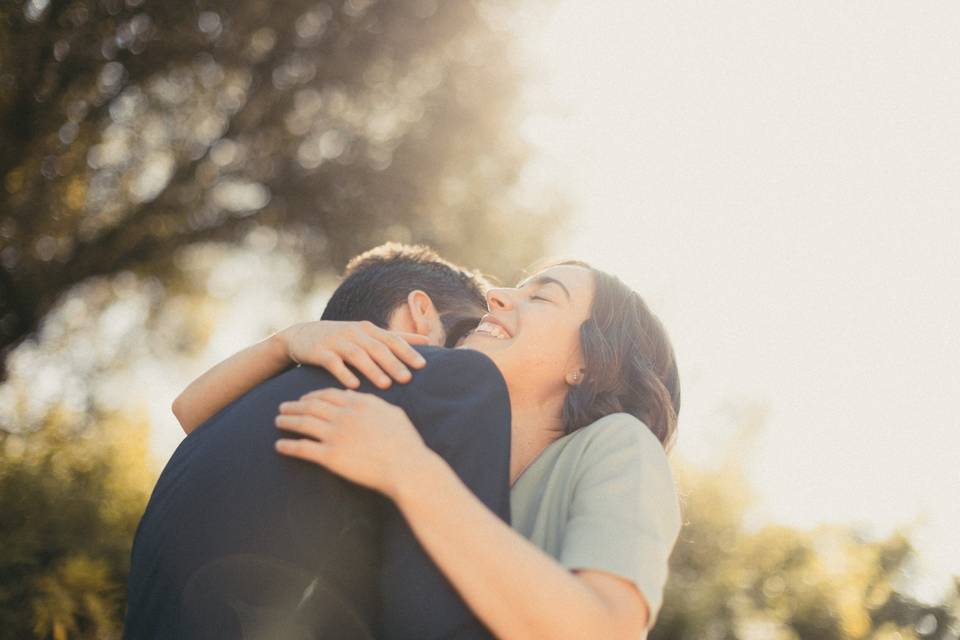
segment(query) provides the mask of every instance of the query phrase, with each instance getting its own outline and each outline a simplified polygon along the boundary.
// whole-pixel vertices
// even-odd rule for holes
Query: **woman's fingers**
[[[327,422],[309,415],[294,415],[280,414],[275,419],[275,425],[281,429],[301,434],[317,440],[323,440],[329,438],[333,431],[333,426]]]
[[[346,387],[351,388],[355,388],[360,385],[360,381],[346,365],[342,358],[334,352],[329,350],[324,350],[312,359],[310,363],[313,363],[324,368],[342,384]]]
[[[391,379],[364,348],[353,342],[342,340],[336,346],[337,352],[344,360],[355,368],[377,386],[383,389],[388,388],[391,383]],[[369,338],[370,342],[376,342]]]
[[[308,415],[325,420],[335,420],[343,407],[347,405],[346,395],[353,392],[340,390],[344,397],[334,396],[330,394],[321,394],[322,391],[329,391],[325,389],[302,396],[300,400],[283,402],[279,406],[279,413],[291,415]]]
[[[427,363],[421,354],[414,349],[411,344],[427,345],[430,339],[419,334],[400,332],[393,332],[381,330],[381,334],[376,337],[388,347],[393,354],[407,365],[416,368],[421,368]]]
[[[381,369],[395,380],[402,383],[409,382],[413,376],[407,367],[391,349],[391,343],[382,341],[377,338],[365,336],[360,344]],[[401,340],[390,336],[389,341],[403,344],[405,349],[413,349]]]
[[[391,335],[397,336],[409,344],[424,345],[429,345],[430,341],[430,337],[423,335],[409,332],[391,331]],[[413,352],[416,353],[415,349]]]
[[[276,444],[278,453],[313,462],[346,479],[389,495],[395,490],[397,481],[405,475],[404,471],[416,467],[421,454],[428,450],[420,435],[402,408],[391,404],[376,395],[349,390],[328,388],[305,394],[298,402],[283,402],[276,426],[308,439],[282,438]]]
[[[427,362],[410,344],[428,344],[429,338],[413,333],[391,332],[367,321],[351,322],[325,321],[321,320],[294,326],[287,330],[288,354],[296,362],[323,367],[348,388],[355,388],[361,385],[357,373],[367,378],[377,386],[384,389],[389,387],[393,380],[406,383],[413,377],[409,368],[420,368]]]
[[[276,441],[275,446],[276,450],[281,454],[322,465],[326,464],[330,450],[330,446],[324,443],[311,440],[298,439],[281,439]]]
[[[314,400],[324,402],[341,407],[346,406],[349,402],[351,397],[362,394],[357,394],[349,390],[342,390],[331,387],[310,392],[301,396],[300,402],[304,402]],[[291,405],[294,403],[281,403],[281,408],[287,405]],[[327,415],[329,420],[330,414]]]
[[[417,368],[424,366],[427,362],[409,343],[427,344],[429,338],[412,333],[391,332],[370,323],[361,323],[361,338],[367,336],[368,340],[359,340],[360,343],[385,371],[398,381],[407,383],[411,376],[405,364]]]

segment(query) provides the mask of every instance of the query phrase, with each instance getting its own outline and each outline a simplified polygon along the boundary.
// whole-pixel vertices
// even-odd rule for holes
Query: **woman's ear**
[[[565,376],[567,384],[571,386],[577,386],[582,383],[584,374],[582,368],[577,370],[568,372],[566,376]]]
[[[432,344],[444,345],[445,333],[439,313],[429,295],[421,290],[413,290],[408,294],[406,304],[415,333],[429,337]]]

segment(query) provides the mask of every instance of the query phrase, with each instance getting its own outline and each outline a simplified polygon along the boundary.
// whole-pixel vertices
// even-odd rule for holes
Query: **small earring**
[[[573,378],[572,378],[574,382],[579,382],[580,377],[580,373],[579,372],[575,372],[573,375]]]

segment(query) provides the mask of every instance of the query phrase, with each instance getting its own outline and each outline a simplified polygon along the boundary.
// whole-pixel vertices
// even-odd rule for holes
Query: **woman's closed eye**
[[[534,295],[536,296],[531,296],[530,300],[542,300],[547,302],[551,302],[552,301],[542,296],[538,296]]]

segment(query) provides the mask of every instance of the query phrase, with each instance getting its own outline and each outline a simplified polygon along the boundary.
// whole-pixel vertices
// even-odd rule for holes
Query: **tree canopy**
[[[171,277],[178,249],[201,242],[235,243],[263,225],[279,233],[282,247],[298,252],[314,270],[339,269],[351,255],[387,239],[428,243],[455,260],[505,276],[540,254],[559,209],[552,204],[532,205],[517,198],[518,181],[529,150],[518,133],[520,77],[511,38],[502,28],[502,2],[445,2],[206,0],[159,2],[147,0],[28,0],[0,5],[0,343],[4,355],[36,331],[44,317],[70,288],[94,276],[133,271]]]

